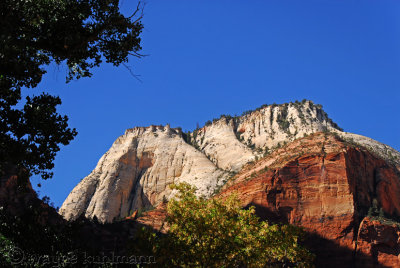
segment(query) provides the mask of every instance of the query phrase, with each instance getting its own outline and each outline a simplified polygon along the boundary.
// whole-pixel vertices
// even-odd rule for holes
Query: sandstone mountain
[[[183,133],[180,128],[172,128],[165,126],[138,127],[128,130],[116,140],[110,149],[99,161],[95,169],[76,186],[66,199],[60,210],[60,214],[70,221],[84,215],[89,218],[95,217],[102,222],[110,222],[119,218],[124,218],[136,210],[156,206],[169,199],[174,194],[167,185],[185,181],[197,187],[199,195],[209,197],[215,194],[238,172],[247,164],[268,155],[282,146],[300,138],[318,132],[333,132],[349,143],[359,144],[375,155],[400,170],[400,153],[388,146],[363,136],[344,132],[329,118],[320,105],[316,105],[309,101],[276,105],[265,105],[253,111],[247,112],[238,117],[224,116],[211,122],[207,122],[205,126],[188,133]]]
[[[370,152],[366,148],[352,144],[331,133],[316,133],[307,137],[298,139],[258,161],[247,165],[224,186],[219,196],[224,197],[236,192],[243,207],[255,206],[257,215],[270,221],[289,223],[304,227],[312,238],[307,241],[308,246],[317,256],[318,267],[346,267],[356,264],[360,267],[374,267],[375,263],[377,267],[400,267],[400,261],[397,257],[400,253],[400,237],[399,226],[391,223],[387,226],[376,221],[372,224],[367,215],[371,213],[375,206],[381,208],[381,216],[400,217],[400,171],[391,164]],[[383,230],[387,233],[379,233]]]
[[[344,140],[337,133],[319,132],[296,140],[276,150],[265,157],[244,166],[241,171],[228,181],[214,198],[225,198],[233,193],[237,194],[243,208],[255,206],[257,215],[270,222],[288,223],[303,227],[308,233],[305,243],[308,249],[316,254],[315,267],[400,267],[400,184],[400,172],[396,167],[363,146]],[[144,213],[135,222],[151,226],[158,231],[165,232],[170,226],[165,225],[166,211],[165,205],[163,204],[155,209]]]

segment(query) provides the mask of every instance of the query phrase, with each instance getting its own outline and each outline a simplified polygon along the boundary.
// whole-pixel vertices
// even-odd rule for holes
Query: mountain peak
[[[295,140],[317,132],[332,132],[346,140],[360,144],[380,157],[400,168],[400,154],[388,146],[362,136],[344,132],[332,121],[319,105],[307,100],[288,103],[264,105],[252,111],[246,111],[240,116],[223,115],[219,118],[208,122],[202,127],[190,132],[183,133],[181,128],[172,128],[168,125],[151,125],[147,127],[136,127],[126,130],[124,135],[120,136],[102,157],[94,170],[77,185],[69,195],[60,209],[60,213],[67,219],[75,219],[83,214],[89,218],[97,217],[101,222],[108,222],[131,215],[134,210],[156,206],[174,195],[168,186],[174,183],[187,182],[198,188],[197,194],[209,197],[215,193],[235,174],[246,164],[263,157],[278,148]]]

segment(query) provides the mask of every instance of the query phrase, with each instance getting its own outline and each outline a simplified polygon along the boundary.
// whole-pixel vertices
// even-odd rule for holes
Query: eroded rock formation
[[[258,215],[265,219],[272,221],[289,223],[304,227],[307,232],[314,237],[308,241],[309,246],[317,253],[317,261],[319,265],[334,267],[345,264],[350,266],[358,263],[355,255],[357,239],[361,222],[372,206],[374,198],[387,215],[400,216],[400,176],[397,169],[382,159],[377,157],[362,147],[357,147],[342,140],[336,135],[325,133],[317,133],[293,142],[255,163],[245,166],[241,172],[227,183],[220,195],[224,197],[234,192],[238,193],[243,207],[255,206]],[[372,254],[363,246],[359,257]],[[398,243],[391,237],[386,237],[390,243]],[[361,236],[365,237],[365,225]],[[364,238],[365,243],[369,243],[367,238]]]
[[[308,101],[277,105],[268,105],[238,117],[223,116],[190,133],[182,133],[181,129],[160,126],[138,127],[127,130],[125,134],[118,138],[106,154],[100,159],[96,168],[75,187],[65,201],[60,210],[60,214],[70,221],[82,215],[91,218],[95,217],[102,222],[108,222],[131,215],[135,210],[159,205],[163,201],[167,201],[174,193],[168,188],[170,184],[184,181],[198,187],[198,194],[209,197],[218,192],[228,179],[241,170],[245,164],[263,157],[276,149],[301,137],[320,131],[332,131],[349,142],[362,144],[375,154],[400,168],[400,153],[389,147],[366,137],[344,132],[330,119],[320,106]],[[338,177],[342,171],[337,169]],[[312,161],[322,161],[320,158]]]
[[[218,185],[222,185],[226,179],[227,173],[217,168],[204,154],[185,142],[179,130],[160,126],[154,126],[146,128],[136,128],[127,130],[125,134],[117,139],[109,150],[100,160],[95,169],[74,188],[60,209],[60,213],[67,219],[75,219],[82,214],[89,218],[96,216],[99,221],[106,222],[125,217],[137,209],[158,204],[169,197],[171,193],[168,185],[184,181],[194,185],[199,188],[199,193],[209,197]]]
[[[400,267],[400,227],[398,223],[383,222],[366,217],[361,223],[359,228],[357,240],[357,250],[356,254],[357,260],[357,265],[360,267],[375,267],[379,266],[384,267]]]

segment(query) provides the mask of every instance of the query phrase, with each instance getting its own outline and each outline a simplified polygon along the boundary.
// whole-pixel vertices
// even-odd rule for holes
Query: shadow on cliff
[[[376,256],[370,256],[360,252],[355,253],[355,250],[344,247],[337,244],[333,241],[325,238],[317,234],[309,232],[307,232],[302,243],[304,246],[316,255],[315,263],[316,267],[339,267],[343,268],[352,267],[360,267],[389,268],[389,266],[380,265],[376,260]],[[254,206],[256,210],[256,214],[263,220],[266,220],[272,223],[278,223],[289,224],[288,217],[292,209],[291,207],[281,207],[276,212],[266,207],[251,203],[247,207]]]

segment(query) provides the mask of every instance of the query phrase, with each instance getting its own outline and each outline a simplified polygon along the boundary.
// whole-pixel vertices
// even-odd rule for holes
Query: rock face
[[[158,204],[171,195],[168,185],[184,181],[197,186],[201,195],[210,196],[218,185],[222,185],[227,176],[226,172],[219,170],[204,154],[185,142],[180,131],[169,127],[154,126],[146,128],[136,128],[127,130],[125,134],[117,139],[109,150],[99,161],[95,169],[74,188],[60,209],[60,213],[67,219],[75,219],[82,214],[90,218],[97,217],[99,221],[106,222],[125,217],[137,209]]]
[[[306,101],[302,103],[297,102],[280,105],[270,105],[240,117],[237,124],[237,129],[240,134],[240,138],[246,143],[265,150],[266,148],[271,149],[277,146],[312,133],[324,131],[334,131],[341,130],[328,116],[322,109],[322,105],[316,105],[310,101]]]
[[[206,126],[196,131],[189,136],[194,146],[201,151],[219,168],[229,171],[238,172],[244,164],[255,159],[255,155],[252,149],[249,148],[238,140],[235,134],[235,127],[234,120],[223,117],[219,120],[208,126]]]
[[[288,103],[280,105],[265,105],[251,112],[245,112],[242,116],[238,117],[223,116],[202,128],[194,131],[190,136],[190,141],[194,146],[202,151],[219,167],[225,170],[239,171],[244,164],[250,161],[254,160],[254,156],[259,157],[273,149],[293,140],[318,131],[342,131],[339,127],[330,120],[320,105],[315,105],[310,101],[305,101],[302,103]]]
[[[397,169],[382,159],[375,156],[363,148],[354,146],[332,134],[318,133],[305,138],[299,139],[276,151],[256,163],[245,166],[242,171],[227,183],[220,195],[224,197],[237,191],[243,207],[255,205],[257,214],[267,220],[289,223],[304,227],[313,237],[307,244],[317,253],[317,264],[323,267],[336,267],[345,264],[350,266],[358,263],[354,254],[357,249],[356,243],[361,221],[373,204],[374,198],[387,215],[400,216],[400,176]],[[362,258],[363,254],[370,257],[365,245],[357,257]],[[397,243],[393,238],[382,235],[392,243]],[[360,235],[369,243],[363,231]]]
[[[306,135],[321,131],[328,131],[336,133],[349,142],[362,144],[400,169],[400,154],[392,148],[365,137],[344,132],[329,118],[320,105],[316,105],[309,101],[277,105],[267,105],[238,117],[223,116],[190,133],[183,133],[180,129],[160,126],[138,127],[127,130],[125,134],[117,139],[109,150],[99,161],[95,169],[77,185],[66,199],[59,212],[68,220],[73,220],[84,214],[88,218],[96,217],[100,222],[108,222],[131,215],[134,210],[158,205],[163,201],[168,200],[174,193],[168,188],[170,184],[185,181],[197,187],[199,195],[210,196],[219,191],[228,179],[241,170],[244,165],[262,157],[282,146]]]
[[[375,267],[380,265],[382,267],[400,267],[400,226],[397,224],[386,222],[382,222],[367,217],[362,222],[359,229],[357,243],[357,251],[358,261],[357,263],[359,267]]]
[[[360,145],[375,155],[383,159],[389,163],[394,166],[400,171],[400,153],[394,149],[389,146],[364,136],[346,132],[336,131],[336,133],[346,141],[356,145]]]

